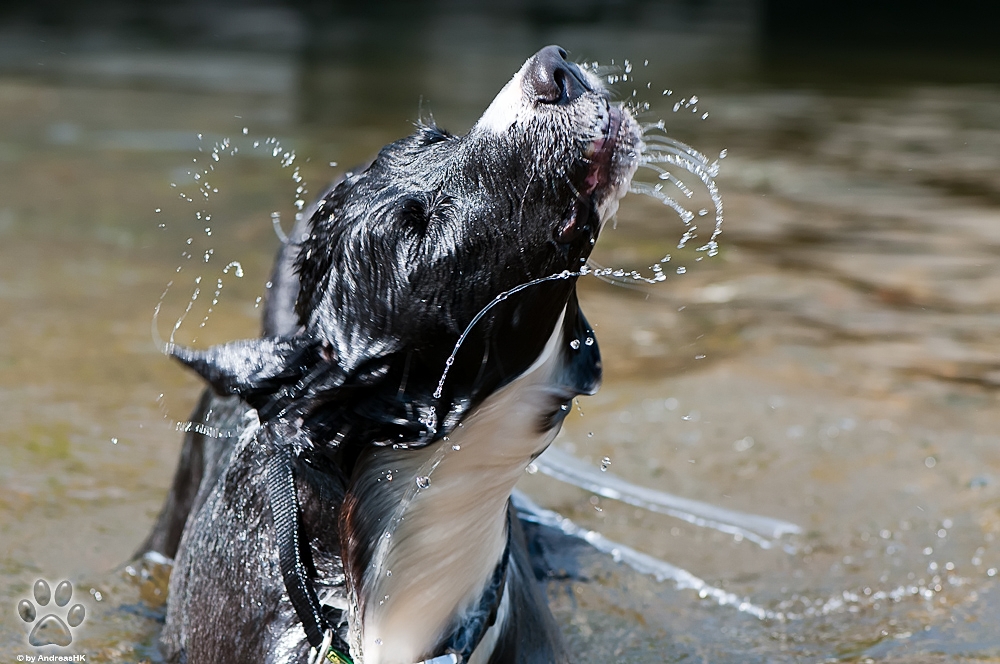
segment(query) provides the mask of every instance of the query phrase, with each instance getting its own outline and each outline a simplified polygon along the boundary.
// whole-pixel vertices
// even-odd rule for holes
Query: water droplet
[[[728,151],[727,149],[724,149],[720,151],[719,155],[719,159],[723,159],[727,157]]]
[[[376,638],[374,642],[375,644],[381,646],[383,642],[382,643],[382,639],[378,638]]]
[[[431,484],[431,479],[427,476],[418,476],[415,480],[417,487],[422,490],[427,489]]]
[[[588,438],[592,438],[594,435],[594,433],[592,432],[588,432]]]
[[[116,437],[111,438],[111,444],[117,445],[119,441],[118,440]]]
[[[678,274],[682,274],[686,273],[686,267],[681,266],[677,267],[676,272]]]
[[[386,575],[387,577],[391,577],[392,576],[392,572],[391,570],[387,570]]]
[[[925,458],[924,463],[927,468],[935,468],[937,461],[933,456],[929,456]]]
[[[600,470],[605,473],[611,465],[612,461],[609,456],[604,456],[601,461]]]
[[[460,451],[461,449],[461,445],[457,444],[453,444],[455,445],[452,445],[452,450],[455,451]]]
[[[526,468],[526,472],[529,474],[533,475],[537,473],[538,471],[538,466],[533,462],[528,464]]]
[[[588,337],[585,341],[585,345],[588,346],[592,346],[595,342],[594,338],[590,337]]]
[[[386,473],[386,477],[387,481],[392,481],[393,477],[391,472],[387,472],[389,473]]]
[[[579,340],[577,339],[572,339],[569,344],[571,348],[575,350],[579,349],[581,345]]]

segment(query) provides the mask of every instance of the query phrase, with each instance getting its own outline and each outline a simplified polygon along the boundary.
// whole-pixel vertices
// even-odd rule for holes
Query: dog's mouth
[[[600,187],[607,187],[611,182],[611,173],[612,163],[619,141],[619,135],[623,119],[623,110],[609,104],[605,121],[602,130],[602,137],[592,142],[585,153],[585,157],[591,160],[591,164],[584,181],[584,195],[591,195]]]
[[[638,163],[639,138],[635,123],[627,111],[602,99],[597,116],[598,126],[595,133],[598,137],[585,145],[581,155],[586,165],[578,185],[577,198],[568,217],[556,228],[555,239],[560,244],[570,243],[588,234],[592,243],[607,221],[616,213],[619,201],[627,193],[629,183]]]

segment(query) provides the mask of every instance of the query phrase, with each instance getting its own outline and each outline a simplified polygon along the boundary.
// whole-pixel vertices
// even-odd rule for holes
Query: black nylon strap
[[[302,624],[310,645],[315,648],[321,647],[324,639],[324,633],[329,627],[322,613],[317,595],[307,576],[307,571],[302,559],[299,538],[298,507],[291,457],[287,450],[277,448],[267,463],[267,492],[272,514],[278,548],[280,567],[289,598]]]

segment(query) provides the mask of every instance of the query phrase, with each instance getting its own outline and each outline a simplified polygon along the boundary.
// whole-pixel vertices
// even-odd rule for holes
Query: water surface
[[[523,486],[538,502],[625,544],[670,562],[768,612],[766,619],[635,573],[603,556],[584,556],[585,581],[552,581],[548,592],[579,662],[1000,661],[1000,543],[1000,417],[998,409],[1000,313],[1000,88],[909,86],[853,91],[686,83],[674,92],[654,63],[647,73],[636,63],[638,88],[673,135],[708,154],[728,153],[719,176],[727,216],[718,257],[676,248],[683,225],[653,198],[628,196],[594,256],[601,264],[642,269],[671,253],[665,283],[625,287],[583,278],[579,296],[602,345],[607,380],[598,396],[581,400],[555,445],[631,481],[719,506],[784,519],[804,530],[773,548],[601,498],[535,474]],[[0,586],[0,640],[6,653],[32,653],[14,607],[38,577],[73,580],[89,611],[73,645],[57,652],[86,653],[92,662],[158,658],[153,644],[162,592],[156,569],[122,568],[156,516],[181,443],[174,423],[185,419],[201,385],[158,353],[151,330],[154,309],[168,285],[156,333],[167,337],[197,287],[202,291],[176,338],[202,345],[256,334],[259,298],[277,245],[272,212],[289,228],[298,196],[308,201],[331,179],[409,129],[419,112],[419,91],[371,88],[371,71],[328,63],[303,70],[292,58],[230,58],[234,71],[257,71],[254,85],[112,84],[96,75],[111,66],[96,56],[81,80],[0,77]],[[482,55],[474,89],[456,85],[454,57],[414,63],[415,86],[439,93],[431,109],[446,128],[463,132],[535,44],[519,51]],[[672,112],[674,101],[695,94],[700,113]],[[208,199],[192,173],[212,165]],[[638,63],[658,56],[650,46],[623,55]],[[365,97],[344,99],[345,81]],[[222,270],[238,260],[244,277]]]

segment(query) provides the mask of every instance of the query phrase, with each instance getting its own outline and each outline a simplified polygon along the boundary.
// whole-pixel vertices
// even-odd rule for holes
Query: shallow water
[[[525,476],[524,488],[542,504],[631,547],[670,562],[768,612],[766,619],[633,572],[601,555],[585,556],[586,581],[552,581],[548,591],[579,662],[1000,661],[1000,542],[1000,417],[997,413],[1000,251],[1000,89],[993,87],[907,87],[861,93],[697,86],[657,99],[670,82],[652,75],[650,120],[663,117],[671,134],[711,155],[727,149],[719,180],[727,212],[718,257],[676,247],[683,224],[654,199],[630,194],[594,256],[603,265],[642,269],[671,253],[664,284],[624,287],[582,278],[580,299],[601,340],[607,381],[598,396],[581,400],[555,445],[633,482],[740,511],[784,519],[804,529],[768,550],[750,541],[591,495],[538,474]],[[95,78],[72,82],[21,76],[0,78],[0,526],[0,643],[5,654],[33,653],[15,607],[36,578],[73,581],[89,615],[65,653],[87,653],[89,662],[152,659],[162,585],[122,566],[149,529],[169,482],[180,441],[173,423],[185,418],[200,385],[158,353],[151,331],[153,311],[169,281],[156,332],[165,339],[197,286],[203,291],[177,333],[179,341],[205,344],[252,335],[276,240],[270,214],[278,211],[287,230],[294,216],[298,166],[311,198],[336,175],[410,129],[419,95],[329,105],[322,92],[358,70],[318,67],[300,100],[261,78],[260,89],[205,90],[178,85],[116,86]],[[443,125],[463,131],[530,49],[500,59],[464,97],[434,75],[432,58],[419,79],[440,95],[434,109]],[[251,143],[273,137],[297,154],[291,167]],[[672,112],[673,100],[696,93],[709,118]],[[188,173],[197,161],[214,168],[208,200]],[[214,145],[228,136],[231,146],[218,162],[210,158]],[[239,261],[245,276],[222,273],[229,262]],[[203,328],[218,278],[224,286]]]

